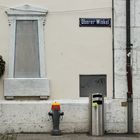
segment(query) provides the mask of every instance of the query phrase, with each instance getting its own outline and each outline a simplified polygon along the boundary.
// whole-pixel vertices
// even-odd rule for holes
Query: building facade
[[[104,0],[92,1],[94,0],[82,1],[78,0],[74,1],[65,1],[63,0],[56,2],[49,0],[48,1],[32,0],[28,1],[24,0],[19,1],[13,0],[10,4],[8,0],[0,0],[0,15],[1,19],[0,26],[1,48],[0,52],[6,62],[6,71],[0,82],[0,123],[2,127],[0,129],[0,133],[9,132],[50,132],[52,127],[51,121],[48,121],[48,113],[51,108],[51,103],[54,101],[58,101],[61,103],[61,107],[65,114],[64,118],[61,122],[60,127],[63,132],[89,132],[89,110],[88,106],[89,102],[89,93],[101,92],[105,95],[104,116],[105,121],[104,123],[105,131],[108,133],[127,133],[127,106],[123,104],[126,103],[127,84],[125,64],[126,62],[126,54],[125,49],[126,45],[125,34],[125,0],[114,1],[110,0],[102,1]],[[133,72],[134,107],[133,111],[134,121],[134,132],[139,132],[138,101],[138,93],[139,89],[138,82],[139,77],[138,58],[139,49],[138,48],[138,27],[139,12],[137,7],[139,3],[137,0],[133,0],[131,8],[133,16],[132,21],[132,33],[134,38],[132,38],[135,44],[133,51]],[[95,26],[89,27],[86,25],[81,27],[81,23],[86,24],[86,19],[92,19],[111,19],[111,26]]]
[[[118,1],[114,0],[114,46],[115,72],[115,98],[121,99],[123,100],[127,100],[127,94],[128,90],[127,87],[126,68],[126,1],[120,0]],[[132,48],[130,55],[131,55],[132,71],[132,79],[133,93],[132,98],[133,96],[133,119],[132,128],[134,133],[139,133],[140,131],[139,118],[139,58],[139,21],[140,17],[139,12],[139,7],[138,9],[140,2],[137,0],[130,0],[130,25],[131,37],[130,35],[131,40],[131,44],[132,44],[131,48]],[[127,113],[124,113],[123,117],[127,118]],[[125,128],[124,126],[124,130],[127,132],[127,123]],[[127,112],[127,110],[124,110],[124,112]]]

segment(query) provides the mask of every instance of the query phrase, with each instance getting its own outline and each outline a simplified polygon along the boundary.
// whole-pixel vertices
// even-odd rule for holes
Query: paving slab
[[[17,140],[16,137],[17,139],[17,134],[0,134],[0,140]]]
[[[87,134],[64,134],[60,136],[53,136],[49,134],[7,134],[3,135],[5,134],[1,135],[3,134],[0,135],[0,140],[140,140],[140,135],[136,134],[132,135],[124,134],[111,134],[97,137],[95,136],[91,136]]]

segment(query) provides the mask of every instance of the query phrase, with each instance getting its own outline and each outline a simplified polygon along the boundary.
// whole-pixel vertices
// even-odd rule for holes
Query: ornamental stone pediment
[[[42,16],[44,15],[45,16],[47,14],[48,10],[46,9],[41,8],[32,6],[33,5],[26,5],[28,4],[21,6],[17,7],[13,7],[7,10],[6,13],[8,16],[16,16],[20,15],[18,16],[25,15],[37,15],[40,16],[38,15]]]

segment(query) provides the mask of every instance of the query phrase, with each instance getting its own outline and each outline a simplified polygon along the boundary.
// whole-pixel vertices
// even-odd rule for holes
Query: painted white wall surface
[[[0,131],[2,133],[11,133],[30,132],[48,132],[50,133],[52,129],[52,120],[49,120],[48,112],[50,111],[52,100],[48,101],[17,101],[1,101],[0,106],[0,126],[1,124]],[[62,133],[89,132],[89,104],[88,100],[58,100],[61,104],[61,110],[64,111],[64,115],[63,120],[60,121],[60,128],[62,132]],[[106,112],[104,116],[105,122],[105,132],[108,133],[125,133],[127,128],[126,127],[127,122],[125,117],[127,112],[126,112],[125,108],[121,107],[120,106],[121,102],[125,100],[122,99],[106,99],[105,102],[105,112]]]
[[[52,99],[60,101],[62,108],[65,114],[64,119],[60,125],[61,132],[87,132],[89,129],[89,121],[88,98],[79,98],[79,75],[84,75],[107,74],[107,97],[105,100],[105,131],[112,133],[125,133],[127,130],[126,114],[127,116],[126,107],[121,107],[121,102],[127,101],[125,94],[126,88],[124,82],[126,82],[125,75],[125,70],[121,68],[124,66],[125,59],[121,59],[125,57],[124,49],[116,49],[120,44],[115,45],[115,91],[116,99],[112,99],[113,95],[113,67],[112,44],[112,27],[97,28],[93,27],[79,27],[79,18],[112,18],[112,0],[88,0],[84,1],[78,0],[61,0],[57,1],[51,0],[10,0],[0,0],[0,18],[2,19],[0,22],[0,35],[1,45],[0,53],[6,62],[6,69],[5,74],[0,81],[0,127],[0,132],[50,132],[52,127],[51,125],[51,121],[48,121],[48,112],[50,111]],[[33,6],[43,8],[48,10],[48,15],[47,13],[44,33],[45,37],[45,61],[46,73],[45,77],[50,80],[50,87],[51,93],[48,101],[40,101],[26,98],[26,102],[22,97],[11,101],[4,100],[3,83],[4,78],[8,78],[8,73],[10,41],[10,29],[8,23],[8,18],[5,12],[8,8],[25,5],[26,4],[33,5]],[[115,31],[123,28],[116,25],[121,16],[115,16]],[[115,32],[115,36],[124,41],[119,32]],[[115,9],[116,14],[121,11],[116,8]]]
[[[112,28],[108,27],[103,28],[87,27],[79,27],[79,18],[112,18],[111,0],[107,0],[105,1],[101,0],[95,1],[92,0],[84,1],[75,0],[71,1],[67,0],[67,1],[62,0],[58,2],[59,1],[55,1],[49,0],[47,2],[44,0],[33,0],[29,1],[23,0],[20,1],[14,0],[9,3],[9,1],[1,0],[0,3],[0,16],[2,20],[0,23],[0,29],[2,32],[0,33],[1,41],[1,53],[6,61],[6,70],[5,75],[3,78],[7,78],[8,68],[9,63],[8,60],[8,54],[10,46],[10,35],[9,31],[8,18],[4,11],[12,7],[21,6],[27,4],[32,5],[36,7],[40,7],[48,10],[48,13],[46,17],[46,21],[44,33],[45,35],[45,50],[46,76],[50,81],[51,99],[79,99],[79,75],[106,74],[107,76],[107,93],[108,97],[112,97],[112,63]],[[0,86],[0,94],[2,100],[3,98],[3,80],[2,78]]]
[[[115,8],[114,17],[115,15],[114,24],[114,35],[115,41],[114,39],[115,55],[115,97],[119,99],[126,99],[127,91],[126,71],[126,49],[125,51],[126,45],[126,15],[125,11],[126,7],[126,1],[120,0],[114,0],[114,10]],[[131,43],[133,44],[132,49],[132,54],[131,52],[132,59],[132,63],[133,73],[132,71],[133,77],[133,132],[136,133],[140,133],[140,106],[139,108],[140,100],[140,85],[139,87],[140,79],[140,71],[139,67],[140,63],[139,64],[140,58],[140,38],[139,40],[140,32],[140,11],[139,7],[140,5],[140,1],[138,0],[131,0]]]

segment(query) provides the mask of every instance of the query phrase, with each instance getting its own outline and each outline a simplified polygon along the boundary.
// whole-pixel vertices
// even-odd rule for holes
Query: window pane
[[[80,97],[88,97],[91,95],[89,94],[96,93],[102,93],[105,97],[106,95],[106,75],[80,75]]]
[[[18,78],[35,78],[40,77],[39,64],[39,50],[38,33],[38,22],[34,20],[35,21],[16,21],[16,42],[15,47],[16,45],[15,52],[15,77]]]

